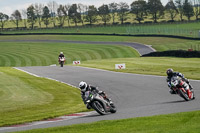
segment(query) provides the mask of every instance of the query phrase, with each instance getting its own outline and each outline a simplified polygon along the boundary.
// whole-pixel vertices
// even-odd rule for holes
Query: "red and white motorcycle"
[[[65,57],[59,57],[59,63],[62,68],[65,62]]]
[[[192,91],[190,87],[181,77],[177,76],[173,76],[171,79],[171,86],[174,91],[181,97],[187,101],[195,99],[194,92],[195,91]]]

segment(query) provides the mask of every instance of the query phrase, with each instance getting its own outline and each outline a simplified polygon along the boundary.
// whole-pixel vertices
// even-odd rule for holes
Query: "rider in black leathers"
[[[171,78],[174,76],[178,76],[182,78],[183,80],[184,81],[188,84],[190,89],[194,89],[193,88],[189,82],[189,80],[183,77],[185,76],[183,74],[178,72],[174,72],[173,69],[170,68],[169,70],[168,68],[166,72],[167,74],[168,75],[166,81],[167,79],[168,86],[170,89],[169,93],[170,92],[172,94],[176,94],[176,92],[174,92],[174,91],[171,87]]]
[[[90,109],[92,108],[88,105],[87,104],[85,98],[85,92],[88,91],[94,92],[99,94],[104,97],[104,99],[108,100],[110,103],[111,104],[112,104],[114,103],[110,100],[112,99],[109,99],[104,91],[101,91],[97,89],[98,88],[87,84],[86,82],[82,81],[79,83],[79,87],[81,90],[81,96],[84,103],[88,109]]]

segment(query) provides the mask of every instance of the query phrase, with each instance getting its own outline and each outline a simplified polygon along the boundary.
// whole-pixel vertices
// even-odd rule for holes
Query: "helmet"
[[[170,68],[169,70],[168,68],[166,72],[168,76],[172,76],[173,74],[173,69]]]
[[[82,81],[79,83],[79,87],[83,93],[84,91],[85,93],[87,86],[88,86],[86,82]]]
[[[63,52],[60,52],[60,54],[63,54]]]

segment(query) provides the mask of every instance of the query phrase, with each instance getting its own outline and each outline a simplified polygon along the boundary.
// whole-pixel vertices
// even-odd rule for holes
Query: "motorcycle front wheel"
[[[180,88],[179,90],[180,96],[186,100],[187,101],[191,100],[190,99],[187,93],[183,92]]]
[[[98,101],[94,101],[93,103],[92,101],[92,106],[94,110],[95,110],[101,115],[105,115],[106,113],[104,108],[102,104]]]

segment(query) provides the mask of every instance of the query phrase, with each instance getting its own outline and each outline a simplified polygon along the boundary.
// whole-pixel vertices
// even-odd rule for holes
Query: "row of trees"
[[[3,30],[5,23],[10,19],[16,26],[18,29],[20,21],[23,21],[24,27],[27,27],[27,21],[32,29],[37,22],[41,29],[42,21],[47,28],[50,23],[53,23],[53,26],[56,27],[56,23],[58,20],[58,26],[63,27],[66,21],[70,27],[70,22],[73,21],[77,27],[77,23],[82,23],[83,26],[85,21],[90,23],[88,24],[92,24],[97,22],[99,16],[105,25],[111,20],[114,25],[117,17],[122,25],[128,18],[128,14],[132,13],[136,16],[133,19],[141,23],[146,17],[151,15],[152,18],[155,23],[167,13],[170,14],[171,21],[174,21],[174,18],[179,14],[181,22],[183,20],[183,16],[185,16],[189,19],[194,16],[198,19],[200,12],[200,0],[174,0],[176,1],[170,0],[164,7],[160,0],[148,0],[148,3],[144,0],[135,0],[130,6],[125,2],[115,3],[115,2],[108,4],[109,5],[104,4],[98,8],[93,5],[88,6],[81,4],[63,5],[59,5],[54,1],[49,3],[45,6],[41,4],[34,4],[30,6],[25,10],[20,11],[18,10],[14,11],[10,17],[4,13],[0,13],[0,26]]]

